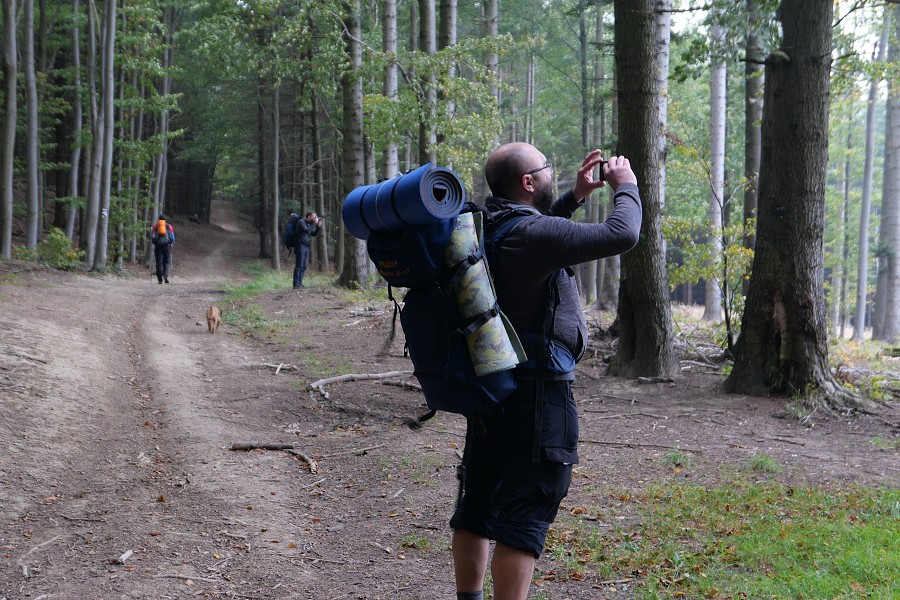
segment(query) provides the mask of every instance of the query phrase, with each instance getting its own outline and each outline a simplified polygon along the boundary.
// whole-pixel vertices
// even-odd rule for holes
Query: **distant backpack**
[[[447,264],[448,247],[459,216],[425,226],[409,226],[398,232],[372,232],[367,241],[367,251],[379,272],[389,284],[388,295],[395,304],[395,322],[398,315],[406,338],[404,353],[412,359],[415,375],[422,387],[426,402],[431,412],[419,418],[419,422],[426,420],[439,410],[466,415],[479,413],[498,404],[515,390],[516,382],[513,371],[517,363],[530,368],[544,368],[549,347],[542,332],[521,334],[513,329],[495,301],[483,311],[465,318],[461,315],[457,295],[461,291],[463,298],[472,291],[460,286],[471,285],[472,277],[483,270],[492,295],[494,290],[487,257],[514,225],[533,213],[512,210],[495,220],[483,209],[468,203],[461,214],[472,213],[478,227],[477,245],[458,261]],[[469,345],[472,334],[497,316],[502,320],[516,355],[512,365],[485,375],[477,375]],[[392,287],[408,287],[401,310],[392,293]],[[561,365],[562,369],[574,370],[574,358],[571,365]]]
[[[286,247],[293,248],[296,244],[296,223],[299,218],[298,216],[292,215],[286,223],[283,236],[283,240]]]
[[[151,240],[154,245],[163,246],[168,245],[172,243],[168,230],[168,226],[165,220],[161,219],[154,225],[151,236]]]

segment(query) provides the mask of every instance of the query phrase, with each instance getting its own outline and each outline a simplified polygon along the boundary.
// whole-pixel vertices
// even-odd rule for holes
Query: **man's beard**
[[[538,191],[538,195],[535,197],[534,202],[535,207],[543,214],[548,214],[554,199],[551,186],[548,184],[542,186]]]

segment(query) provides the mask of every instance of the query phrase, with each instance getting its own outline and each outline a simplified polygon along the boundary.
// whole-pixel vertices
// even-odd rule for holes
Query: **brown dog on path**
[[[207,312],[207,320],[209,332],[212,334],[214,334],[221,323],[221,312],[219,308],[215,305],[211,305]]]

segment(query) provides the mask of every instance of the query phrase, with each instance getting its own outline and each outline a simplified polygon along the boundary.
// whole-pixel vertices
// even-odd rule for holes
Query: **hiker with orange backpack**
[[[164,214],[160,214],[158,220],[151,228],[151,241],[153,245],[158,283],[169,283],[169,269],[171,262],[171,247],[175,242],[174,228],[171,224],[166,222]]]

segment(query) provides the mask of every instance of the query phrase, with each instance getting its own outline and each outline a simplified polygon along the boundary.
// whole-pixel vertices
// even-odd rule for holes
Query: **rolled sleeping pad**
[[[465,189],[459,176],[449,168],[436,166],[432,163],[428,163],[404,175],[377,184],[358,187],[349,193],[343,202],[342,215],[345,224],[353,236],[366,241],[372,231],[386,232],[399,231],[409,225],[425,225],[457,216],[465,203]]]
[[[527,359],[518,335],[502,311],[467,336],[467,344],[476,375],[482,376],[513,368]],[[487,268],[487,260],[481,260],[468,268],[456,287],[457,308],[461,318],[466,320],[489,311],[496,304],[496,295]],[[445,259],[446,266],[455,266],[479,249],[481,215],[477,215],[478,224],[472,212],[460,214],[446,250]]]

